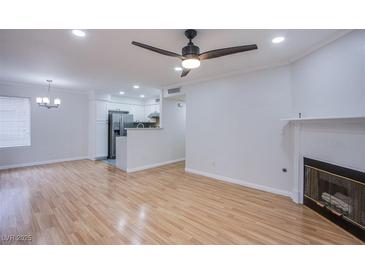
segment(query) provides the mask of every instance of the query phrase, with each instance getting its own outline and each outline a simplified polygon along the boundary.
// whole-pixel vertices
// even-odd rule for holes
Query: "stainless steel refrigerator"
[[[111,159],[115,159],[116,157],[116,137],[119,136],[126,136],[128,131],[124,128],[128,128],[133,126],[133,115],[128,112],[120,111],[109,111],[108,118],[109,125],[108,144],[108,158]]]

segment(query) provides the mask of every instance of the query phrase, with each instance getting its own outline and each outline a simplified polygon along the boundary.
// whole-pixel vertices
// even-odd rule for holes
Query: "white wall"
[[[190,171],[239,183],[283,194],[289,195],[288,191],[291,190],[291,140],[290,132],[285,129],[285,124],[279,120],[291,114],[291,103],[290,72],[289,66],[274,69],[261,71],[244,75],[221,79],[200,84],[183,87],[186,94],[187,114],[186,137],[186,169]],[[290,171],[284,174],[281,168],[286,168]]]
[[[316,116],[334,116],[365,115],[365,30],[354,31],[313,53],[292,64],[293,100],[293,109],[294,113],[302,112],[303,117]]]
[[[87,135],[88,123],[88,98],[86,94],[81,94],[52,89],[52,95],[60,98],[62,103],[59,109],[50,109],[40,108],[35,102],[36,97],[47,94],[47,87],[42,86],[41,86],[0,83],[0,95],[27,97],[31,98],[31,147],[0,148],[0,168],[27,165],[33,163],[56,161],[62,159],[83,158],[87,157],[87,145],[88,139]]]
[[[177,107],[179,101],[168,99],[164,99],[162,104],[163,128],[159,129],[136,129],[128,130],[126,141],[121,139],[119,140],[124,143],[117,149],[124,151],[117,151],[117,166],[125,169],[129,172],[153,167],[159,165],[183,160],[185,157],[185,115],[186,117],[185,103],[183,103],[183,107]],[[119,161],[126,152],[128,157],[123,158],[127,162],[118,164]]]

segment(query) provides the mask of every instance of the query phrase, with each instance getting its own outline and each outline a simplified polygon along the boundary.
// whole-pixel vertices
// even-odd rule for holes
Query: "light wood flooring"
[[[308,208],[294,203],[288,198],[184,172],[184,162],[130,174],[125,173],[101,161],[82,160],[39,166],[0,171],[0,244],[7,244],[362,244],[360,241]]]

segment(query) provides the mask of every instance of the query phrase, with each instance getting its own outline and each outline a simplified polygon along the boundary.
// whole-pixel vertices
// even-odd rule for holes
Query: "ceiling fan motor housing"
[[[190,42],[187,46],[183,47],[182,51],[182,55],[185,57],[198,57],[199,53],[200,55],[200,50],[198,46],[195,46],[195,45],[191,43],[190,45]]]
[[[189,40],[189,42],[187,46],[183,47],[182,52],[183,57],[188,58],[198,58],[199,53],[200,55],[200,50],[198,46],[195,46],[191,40],[197,35],[197,31],[192,29],[189,29],[185,31],[185,35]]]

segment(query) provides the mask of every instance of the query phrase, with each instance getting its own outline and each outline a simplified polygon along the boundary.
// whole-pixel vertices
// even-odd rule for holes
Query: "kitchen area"
[[[155,129],[160,127],[160,96],[156,96],[152,98],[143,99],[129,98],[117,98],[110,96],[99,97],[97,98],[92,98],[89,102],[89,112],[90,116],[89,125],[89,149],[90,153],[89,158],[95,160],[104,160],[110,164],[115,165],[116,151],[116,138],[119,136],[127,136],[127,128],[138,128]]]
[[[108,164],[128,173],[172,163],[183,161],[185,157],[185,131],[186,109],[185,100],[184,96],[167,96],[161,92],[145,98],[127,97],[95,94],[89,98],[89,137],[89,153],[88,158],[92,160],[98,160]]]
[[[162,123],[155,127],[136,127],[126,128],[126,135],[116,136],[116,155],[115,166],[123,171],[129,173],[157,167],[178,162],[184,161],[185,157],[185,132],[186,110],[186,106],[184,101],[172,99],[164,98],[161,104],[161,113]]]
[[[147,116],[145,120],[140,121],[135,119],[134,115],[128,111],[114,110],[109,110],[108,113],[108,156],[107,160],[112,160],[116,158],[116,138],[122,136],[127,136],[127,129],[131,129],[136,128],[136,129],[153,128],[159,128],[159,123],[160,113],[158,107],[148,108],[145,112],[151,112]],[[107,162],[113,163],[113,161],[109,161]],[[151,106],[156,106],[155,104]]]

